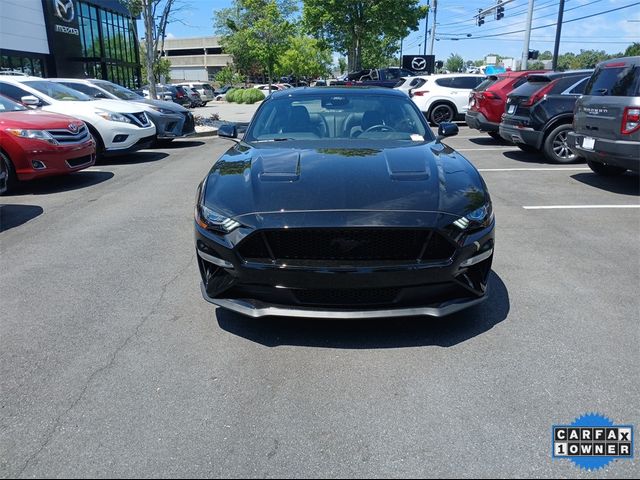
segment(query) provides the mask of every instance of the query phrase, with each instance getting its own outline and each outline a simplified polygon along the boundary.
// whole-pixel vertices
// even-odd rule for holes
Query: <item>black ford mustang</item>
[[[420,112],[405,94],[386,89],[330,88],[304,88],[273,93],[258,109],[242,141],[237,141],[214,165],[197,190],[195,221],[196,246],[204,298],[212,303],[251,316],[280,315],[306,317],[357,318],[414,315],[443,316],[475,304],[485,299],[494,246],[494,219],[489,193],[479,173],[465,158],[435,138]],[[455,124],[442,124],[439,133],[444,137],[458,132]],[[223,125],[218,135],[237,138],[235,126]]]

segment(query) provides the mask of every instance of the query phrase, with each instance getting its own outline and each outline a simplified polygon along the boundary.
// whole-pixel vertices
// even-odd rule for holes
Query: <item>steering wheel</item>
[[[397,131],[392,127],[387,125],[380,124],[377,124],[370,127],[363,131],[363,133],[373,132],[374,131],[389,132],[393,132]]]

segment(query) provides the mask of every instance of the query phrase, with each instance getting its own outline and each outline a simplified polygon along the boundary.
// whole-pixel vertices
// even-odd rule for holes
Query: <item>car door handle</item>
[[[600,129],[599,128],[595,126],[585,125],[585,128],[588,130],[596,131]]]

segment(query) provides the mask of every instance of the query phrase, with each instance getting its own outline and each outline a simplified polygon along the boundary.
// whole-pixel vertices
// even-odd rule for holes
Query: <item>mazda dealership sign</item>
[[[410,70],[418,74],[429,74],[434,73],[435,55],[403,55],[402,60],[402,68]]]

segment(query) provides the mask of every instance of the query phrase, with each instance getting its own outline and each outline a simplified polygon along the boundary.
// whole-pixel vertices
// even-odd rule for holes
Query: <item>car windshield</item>
[[[5,97],[0,95],[0,113],[8,112],[21,111],[28,110],[25,107]]]
[[[94,84],[101,88],[123,100],[140,100],[143,98],[134,92],[126,88],[116,84],[109,82],[105,82],[101,81]]]
[[[432,132],[426,125],[420,113],[408,97],[404,96],[381,95],[369,92],[351,92],[309,94],[302,96],[288,96],[269,100],[256,112],[256,116],[245,136],[246,142],[301,140],[354,140],[358,139],[385,140],[430,141],[434,139]]]
[[[23,83],[55,100],[62,101],[90,101],[94,99],[85,94],[60,84],[43,80],[41,81],[28,81]]]

